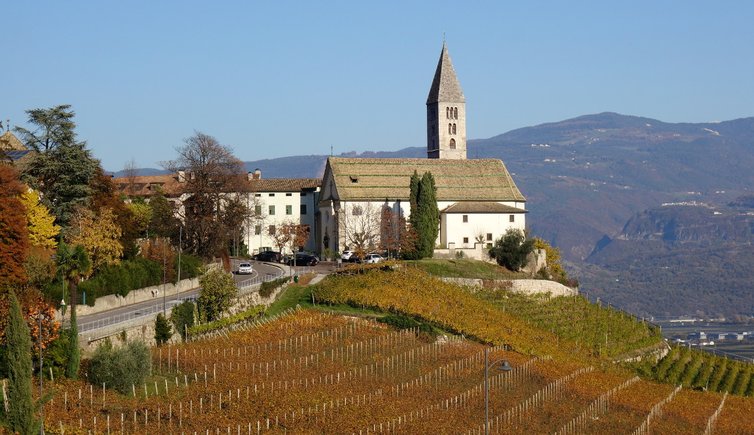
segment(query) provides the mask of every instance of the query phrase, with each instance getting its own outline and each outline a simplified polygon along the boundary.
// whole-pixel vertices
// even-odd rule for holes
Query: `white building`
[[[303,248],[308,251],[317,251],[317,240],[321,237],[316,217],[318,210],[319,194],[321,179],[317,178],[275,178],[265,179],[261,177],[261,172],[257,170],[249,175],[249,193],[247,193],[247,205],[251,213],[246,223],[244,240],[250,254],[266,250],[279,250],[271,236],[278,227],[287,223],[299,224],[308,226],[310,231],[307,243]]]
[[[387,209],[407,219],[411,212],[409,205],[410,177],[415,172],[420,176],[429,171],[433,175],[437,189],[438,207],[441,215],[439,233],[436,245],[438,249],[473,249],[478,245],[489,247],[510,228],[525,229],[525,200],[502,161],[497,159],[480,159],[470,160],[466,158],[466,126],[465,99],[451,61],[446,45],[444,43],[427,100],[427,159],[329,158],[325,169],[319,205],[321,234],[319,248],[340,251],[351,247],[352,231],[364,231],[366,211],[377,212],[370,225],[380,227],[386,223],[380,220],[381,211]]]

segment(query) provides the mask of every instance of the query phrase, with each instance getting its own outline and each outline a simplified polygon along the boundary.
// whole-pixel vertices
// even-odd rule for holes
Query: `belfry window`
[[[448,124],[448,133],[451,134],[452,134],[452,124]]]
[[[451,115],[451,108],[447,107],[446,108],[446,119],[450,119]]]
[[[458,119],[458,108],[456,107],[454,108],[453,109],[453,117],[454,119]]]
[[[451,149],[456,149],[456,143],[455,139],[451,138],[450,140],[449,147]]]
[[[452,124],[452,134],[456,134],[456,124],[454,124],[456,123]]]

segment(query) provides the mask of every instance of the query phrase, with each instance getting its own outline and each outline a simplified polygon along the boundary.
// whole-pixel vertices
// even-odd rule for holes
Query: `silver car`
[[[240,274],[251,274],[253,270],[251,264],[249,263],[244,262],[239,264],[237,273]]]

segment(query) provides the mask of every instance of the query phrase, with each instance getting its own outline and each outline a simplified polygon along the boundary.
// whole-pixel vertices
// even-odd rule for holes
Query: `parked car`
[[[252,266],[250,263],[244,262],[239,264],[237,272],[239,274],[251,274],[253,271]]]
[[[378,263],[384,261],[384,258],[379,254],[373,253],[365,256],[364,260],[364,263],[371,264]]]
[[[274,251],[263,251],[253,256],[254,260],[258,261],[273,262],[278,263],[282,262],[283,257],[280,252]]]
[[[354,252],[349,250],[347,250],[343,252],[341,256],[341,260],[345,262],[351,261],[351,260],[354,256]]]
[[[304,253],[297,253],[295,256],[295,266],[313,266],[319,263],[319,259],[315,255]],[[287,259],[287,264],[294,265],[294,257],[292,256]]]

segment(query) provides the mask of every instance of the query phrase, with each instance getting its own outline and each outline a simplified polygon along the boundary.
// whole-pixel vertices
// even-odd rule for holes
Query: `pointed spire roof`
[[[439,102],[465,102],[465,98],[459,82],[453,67],[451,59],[445,42],[443,42],[443,46],[434,77],[427,100],[427,104]]]

